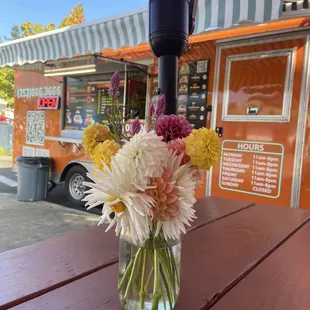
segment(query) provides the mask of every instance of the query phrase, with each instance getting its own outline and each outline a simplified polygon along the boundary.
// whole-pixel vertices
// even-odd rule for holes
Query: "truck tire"
[[[83,207],[85,204],[85,202],[81,200],[85,197],[84,191],[85,193],[86,189],[82,183],[85,181],[89,181],[89,180],[86,175],[87,172],[85,168],[81,166],[77,165],[71,168],[68,172],[65,178],[65,186],[66,196],[69,201],[72,205],[74,207]]]

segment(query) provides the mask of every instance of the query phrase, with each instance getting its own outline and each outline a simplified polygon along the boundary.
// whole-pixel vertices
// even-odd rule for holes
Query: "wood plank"
[[[175,310],[192,310],[205,307],[222,294],[226,289],[235,284],[262,260],[267,256],[296,229],[309,220],[310,212],[306,210],[294,210],[285,208],[259,205],[252,207],[236,213],[195,230],[185,236],[182,247],[181,292]],[[120,309],[116,288],[117,274],[117,265],[113,265],[77,281],[64,286],[54,291],[39,297],[22,305],[15,309],[43,309],[44,304],[46,309],[79,309],[80,295],[82,294],[88,309],[110,309],[116,310]],[[80,294],[77,286],[83,288]],[[104,277],[105,271],[109,275]]]
[[[187,231],[192,231],[207,224],[209,224],[214,221],[219,220],[236,212],[238,212],[246,208],[253,206],[255,203],[247,201],[238,200],[226,199],[219,197],[205,197],[205,198],[198,200],[195,206],[197,219],[194,220],[191,227],[188,228]]]
[[[5,309],[9,307],[30,299],[78,278],[88,274],[118,261],[118,240],[113,230],[105,234],[104,227],[96,227],[92,229],[80,231],[75,233],[55,238],[18,249],[2,253],[0,256],[0,307]]]
[[[106,233],[104,231],[105,227],[101,227],[64,236],[0,254],[0,306],[15,305],[45,293],[73,280],[91,273],[102,268],[107,264],[118,262],[118,240],[113,230]],[[197,218],[190,229],[192,230],[227,216],[231,213],[237,212],[251,205],[251,203],[234,200],[226,200],[219,198],[207,197],[198,201],[195,206],[197,209]]]
[[[310,309],[310,259],[310,223],[308,223],[297,232],[237,285],[222,298],[211,310],[224,310],[228,309],[249,310],[267,310],[274,309],[285,310]]]
[[[64,309],[69,310],[102,309],[107,310],[121,310],[122,308],[117,295],[117,284],[118,264],[114,264],[95,273],[73,282],[68,285],[59,288],[37,298],[12,308],[12,310],[60,310]]]

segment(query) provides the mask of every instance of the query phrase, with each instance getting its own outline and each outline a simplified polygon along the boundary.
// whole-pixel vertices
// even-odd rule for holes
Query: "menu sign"
[[[189,63],[183,63],[180,70],[178,89],[179,96],[178,99],[178,109],[177,114],[182,117],[186,118],[190,122],[195,129],[206,126],[206,103],[208,80],[208,60],[201,60],[196,62],[188,64]],[[153,82],[152,102],[155,103],[160,98],[156,92],[158,85],[158,76],[155,76]]]
[[[207,94],[208,72],[208,60],[201,60],[190,64],[184,63],[180,69],[179,86],[179,98],[178,115],[186,118],[192,125],[195,129],[205,126],[206,122],[206,98]]]
[[[107,121],[107,116],[106,114],[111,112],[111,103],[108,102],[107,98],[109,83],[103,83],[99,84],[85,81],[70,81],[68,84],[66,106],[66,129],[84,130],[89,124],[99,123],[103,123]],[[120,102],[122,102],[124,88],[121,84],[120,93]]]
[[[260,196],[277,199],[280,195],[281,189],[282,171],[284,155],[284,149],[283,144],[246,141],[224,140],[223,143],[220,167],[219,185],[223,190],[227,190]]]

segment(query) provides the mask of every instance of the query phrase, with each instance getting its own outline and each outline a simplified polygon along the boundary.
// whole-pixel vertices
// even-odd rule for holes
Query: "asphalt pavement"
[[[17,175],[12,169],[12,161],[8,158],[0,158],[0,193],[6,193],[17,194]],[[67,200],[63,184],[58,184],[53,190],[48,193],[47,201],[61,206],[78,210],[91,213],[101,215],[101,209],[97,208],[87,211],[85,207],[76,208],[72,206],[68,200]]]

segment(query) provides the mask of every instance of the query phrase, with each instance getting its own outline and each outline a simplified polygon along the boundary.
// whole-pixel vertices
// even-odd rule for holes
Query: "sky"
[[[80,2],[84,7],[85,21],[90,21],[104,18],[132,11],[136,9],[143,8],[148,6],[148,0],[69,0],[0,0],[0,38],[11,35],[10,34],[11,27],[16,24],[20,25],[21,23],[28,22],[37,23],[45,25],[54,22],[57,28],[63,17],[70,13],[70,10]]]

